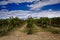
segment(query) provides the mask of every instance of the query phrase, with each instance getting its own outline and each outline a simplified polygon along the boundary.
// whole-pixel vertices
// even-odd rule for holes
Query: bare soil
[[[18,30],[12,31],[9,35],[1,37],[0,36],[0,40],[60,40],[60,34],[53,34],[49,32],[38,32],[34,34],[30,35],[26,35],[28,34],[22,32],[22,31],[26,26],[25,24],[23,27],[16,29]]]

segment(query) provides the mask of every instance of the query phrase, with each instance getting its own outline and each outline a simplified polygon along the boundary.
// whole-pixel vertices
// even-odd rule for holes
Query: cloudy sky
[[[31,16],[35,18],[44,17],[50,17],[48,18],[56,17],[60,17],[60,0],[0,0],[0,19],[3,18],[3,19],[8,18],[13,16],[14,17],[18,17],[24,19],[28,18],[28,16]]]

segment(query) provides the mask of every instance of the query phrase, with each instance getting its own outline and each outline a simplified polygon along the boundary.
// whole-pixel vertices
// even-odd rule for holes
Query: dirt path
[[[24,30],[27,24],[24,25],[20,28],[16,30],[19,30],[21,31]]]
[[[34,24],[34,26],[37,30],[39,33],[42,29],[41,28]]]
[[[17,29],[16,31],[12,32],[11,33],[11,34],[6,36],[0,37],[0,40],[60,40],[60,34],[54,34],[47,32],[37,32],[36,34],[28,35],[25,33],[21,32],[26,26],[27,25],[23,25],[23,27]]]

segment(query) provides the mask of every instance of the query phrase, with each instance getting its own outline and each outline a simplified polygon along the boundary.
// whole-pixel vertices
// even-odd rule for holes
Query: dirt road
[[[25,24],[22,28],[18,28],[18,29],[10,33],[11,34],[6,36],[0,37],[0,40],[60,40],[60,34],[54,34],[47,32],[37,32],[36,34],[28,35],[25,33],[21,32],[25,27],[26,26]]]

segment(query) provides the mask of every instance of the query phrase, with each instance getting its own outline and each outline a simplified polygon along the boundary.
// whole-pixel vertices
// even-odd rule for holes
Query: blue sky
[[[29,2],[25,2],[23,3],[17,3],[19,4],[14,3],[6,4],[8,5],[0,5],[0,10],[4,9],[10,10],[8,11],[19,10],[29,10],[31,8],[26,5],[28,5],[33,4]],[[5,8],[3,7],[5,6]]]
[[[58,4],[47,5],[42,7],[41,10],[47,10],[52,9],[54,11],[60,11],[60,3],[56,3]]]
[[[50,17],[48,18],[55,17],[60,17],[60,0],[0,0],[0,18],[7,18],[12,17],[10,16],[16,17],[16,16],[20,18],[27,18],[28,16],[37,17],[35,18],[44,17]]]

